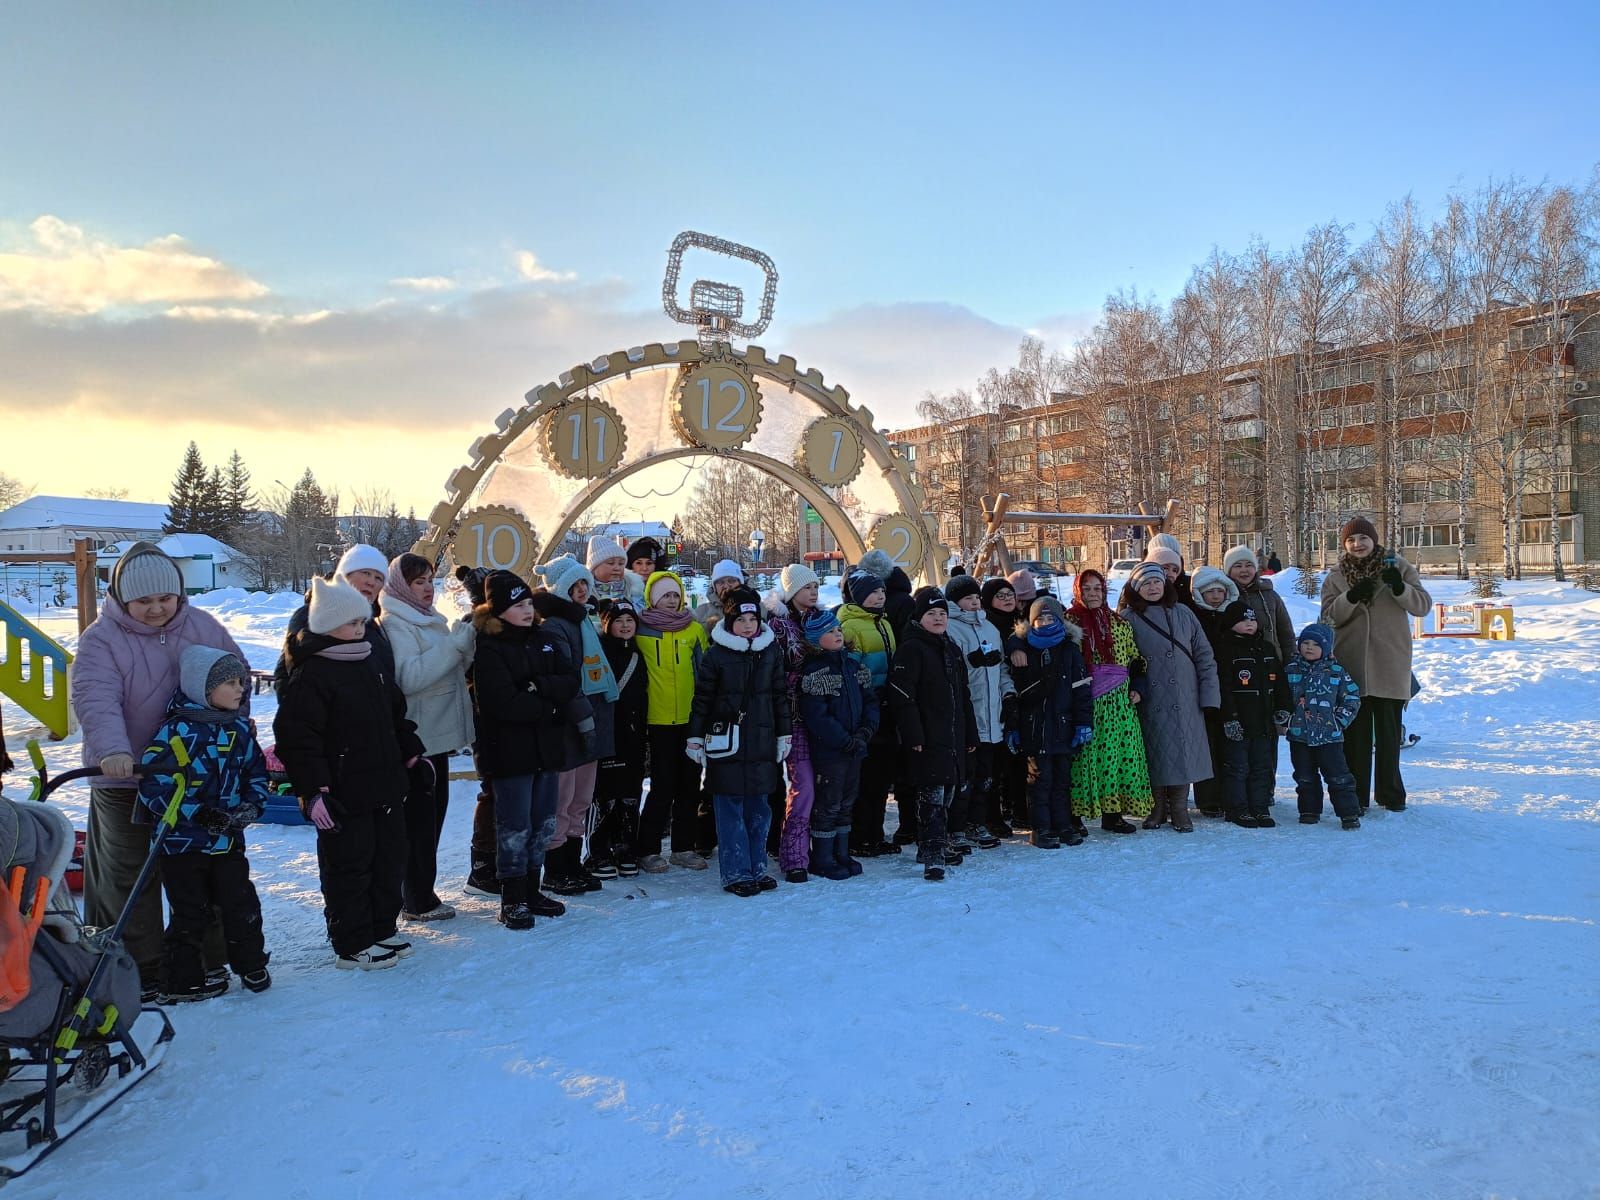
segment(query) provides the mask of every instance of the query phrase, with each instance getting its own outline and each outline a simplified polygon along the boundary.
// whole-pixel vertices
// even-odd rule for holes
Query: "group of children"
[[[540,567],[541,589],[508,571],[459,570],[472,600],[469,682],[476,729],[475,760],[493,834],[492,862],[476,848],[467,890],[499,898],[499,922],[515,931],[565,910],[547,891],[577,895],[639,870],[702,869],[714,844],[724,892],[746,898],[780,886],[766,866],[779,825],[804,848],[784,878],[844,880],[863,872],[859,860],[913,844],[927,881],[1024,825],[1040,849],[1081,844],[1089,814],[1114,833],[1131,831],[1122,806],[1081,798],[1105,785],[1136,794],[1144,752],[1119,724],[1140,702],[1148,670],[1094,571],[1082,571],[1070,611],[1023,572],[982,583],[965,574],[906,595],[877,551],[845,580],[846,603],[833,613],[816,604],[816,577],[798,564],[785,569],[769,609],[730,561],[719,565],[712,602],[691,613],[680,577],[663,568],[659,546],[594,539],[585,565],[568,556]],[[313,581],[304,623],[286,638],[274,747],[316,836],[328,934],[338,968],[380,970],[413,952],[400,930],[407,772],[424,753],[401,692],[368,636],[371,602],[338,576]],[[234,655],[198,646],[183,653],[180,690],[144,756],[140,800],[159,815],[178,797],[177,824],[165,837],[163,881],[172,915],[165,940],[170,999],[200,999],[222,990],[205,972],[200,948],[214,907],[220,911],[229,962],[253,991],[270,986],[259,902],[249,878],[243,834],[267,800],[267,768],[250,723],[239,715],[249,672]],[[1227,816],[1247,828],[1269,825],[1275,738],[1289,738],[1303,823],[1319,819],[1324,779],[1345,829],[1360,825],[1354,788],[1339,742],[1360,706],[1359,688],[1332,655],[1333,633],[1321,623],[1306,626],[1288,663],[1262,635],[1257,612],[1202,570],[1193,580],[1196,611],[1216,652],[1218,772]],[[881,826],[887,791],[898,797],[902,827],[891,842]],[[791,757],[803,745],[805,786]]]

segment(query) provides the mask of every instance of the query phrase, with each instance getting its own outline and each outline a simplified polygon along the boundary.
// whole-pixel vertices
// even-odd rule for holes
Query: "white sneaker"
[[[395,936],[377,941],[374,945],[377,950],[393,952],[397,959],[402,959],[411,956],[414,948],[410,942]]]
[[[673,865],[692,870],[705,870],[708,866],[707,860],[696,852],[692,851],[684,851],[671,853],[668,861]]]
[[[667,860],[659,854],[648,854],[638,859],[638,865],[640,870],[647,873],[663,873],[670,869]]]
[[[403,919],[414,922],[432,922],[453,919],[456,915],[456,910],[447,903],[442,902],[423,913],[414,913],[402,911],[400,915]]]
[[[336,968],[344,970],[358,969],[363,970],[374,970],[391,968],[397,964],[398,957],[395,951],[384,949],[376,944],[353,955],[337,955]]]

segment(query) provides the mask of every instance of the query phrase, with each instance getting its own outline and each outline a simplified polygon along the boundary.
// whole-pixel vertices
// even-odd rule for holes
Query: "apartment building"
[[[1553,519],[1564,564],[1600,562],[1600,293],[1590,293],[1544,309],[1501,305],[1465,324],[1354,347],[1311,346],[1301,353],[1082,394],[1058,393],[1048,405],[983,412],[945,424],[892,433],[911,461],[945,543],[970,553],[983,535],[979,497],[1005,490],[1017,509],[1062,512],[1158,511],[1169,498],[1179,501],[1175,532],[1195,562],[1218,561],[1227,547],[1241,543],[1276,552],[1283,561],[1325,565],[1338,555],[1337,530],[1352,513],[1371,514],[1388,540],[1423,567],[1503,566],[1509,551],[1525,569],[1549,569]],[[1140,551],[1138,531],[1118,528],[1012,525],[1005,532],[1013,556],[1063,563],[1099,563]]]

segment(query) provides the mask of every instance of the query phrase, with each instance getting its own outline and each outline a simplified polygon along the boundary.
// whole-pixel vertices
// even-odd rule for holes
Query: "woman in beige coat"
[[[1371,521],[1358,515],[1341,529],[1343,552],[1337,567],[1329,572],[1322,585],[1321,616],[1335,631],[1335,656],[1361,688],[1362,702],[1357,718],[1345,732],[1345,752],[1363,812],[1375,787],[1378,805],[1395,812],[1405,809],[1406,792],[1399,765],[1403,705],[1411,698],[1412,664],[1411,618],[1426,615],[1433,602],[1413,565],[1378,544],[1377,532]]]

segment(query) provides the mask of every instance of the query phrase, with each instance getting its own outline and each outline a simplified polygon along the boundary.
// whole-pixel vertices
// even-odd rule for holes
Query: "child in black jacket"
[[[1093,738],[1092,680],[1081,652],[1082,630],[1065,620],[1064,610],[1054,597],[1040,597],[1033,602],[1025,635],[1012,640],[1011,648],[1020,648],[1026,656],[1026,667],[1012,669],[1018,691],[1020,752],[1028,758],[1028,794],[1034,847],[1051,849],[1082,844],[1084,835],[1071,819],[1072,758]]]
[[[368,970],[391,967],[412,948],[396,934],[407,848],[402,805],[409,786],[408,771],[425,749],[406,715],[404,696],[390,675],[371,666],[372,644],[364,639],[372,605],[348,582],[314,579],[306,627],[290,636],[286,650],[289,666],[274,724],[276,747],[304,811],[318,830],[318,858],[327,927],[339,968]]]
[[[964,762],[979,741],[968,689],[966,661],[948,637],[948,604],[939,589],[926,586],[915,593],[911,615],[895,653],[890,680],[890,699],[905,756],[905,772],[916,796],[919,840],[918,862],[923,864],[926,881],[944,880],[944,867],[961,862],[961,855],[948,848],[947,821],[950,802],[961,783]]]
[[[1246,828],[1272,827],[1277,824],[1269,813],[1274,787],[1275,738],[1287,732],[1292,701],[1283,665],[1271,643],[1261,635],[1254,607],[1240,599],[1224,609],[1218,657],[1222,726],[1225,738],[1223,797],[1227,821]]]
[[[630,600],[612,600],[600,613],[601,645],[620,692],[613,709],[614,731],[612,753],[600,761],[596,784],[597,823],[590,840],[589,870],[600,878],[637,876],[639,868],[633,846],[636,841],[642,786],[647,766],[647,672],[635,641],[638,611]]]
[[[870,671],[861,658],[847,651],[839,619],[821,608],[813,610],[802,631],[808,645],[815,648],[802,665],[797,692],[799,712],[809,738],[815,785],[815,798],[809,826],[812,838],[811,871],[833,880],[846,879],[864,870],[848,853],[853,814],[858,795],[863,761],[879,725],[879,702]],[[790,882],[804,882],[806,871],[788,872]]]
[[[539,891],[539,875],[556,828],[558,781],[571,701],[579,694],[579,675],[554,638],[539,627],[529,585],[511,572],[497,571],[485,581],[485,602],[473,609],[473,622],[477,632],[472,677],[474,709],[477,723],[479,768],[492,779],[497,837],[496,873],[501,885],[499,921],[512,931],[531,929],[536,916],[560,916],[566,907]]]
[[[745,587],[733,588],[723,596],[724,618],[711,632],[712,644],[697,666],[685,754],[706,767],[707,785],[714,797],[718,841],[717,852],[724,891],[745,898],[777,887],[777,881],[765,873],[767,834],[772,815],[767,798],[781,781],[781,764],[789,753],[792,725],[784,660],[770,629],[762,625],[760,596]],[[737,746],[730,745],[730,732],[737,737]]]

